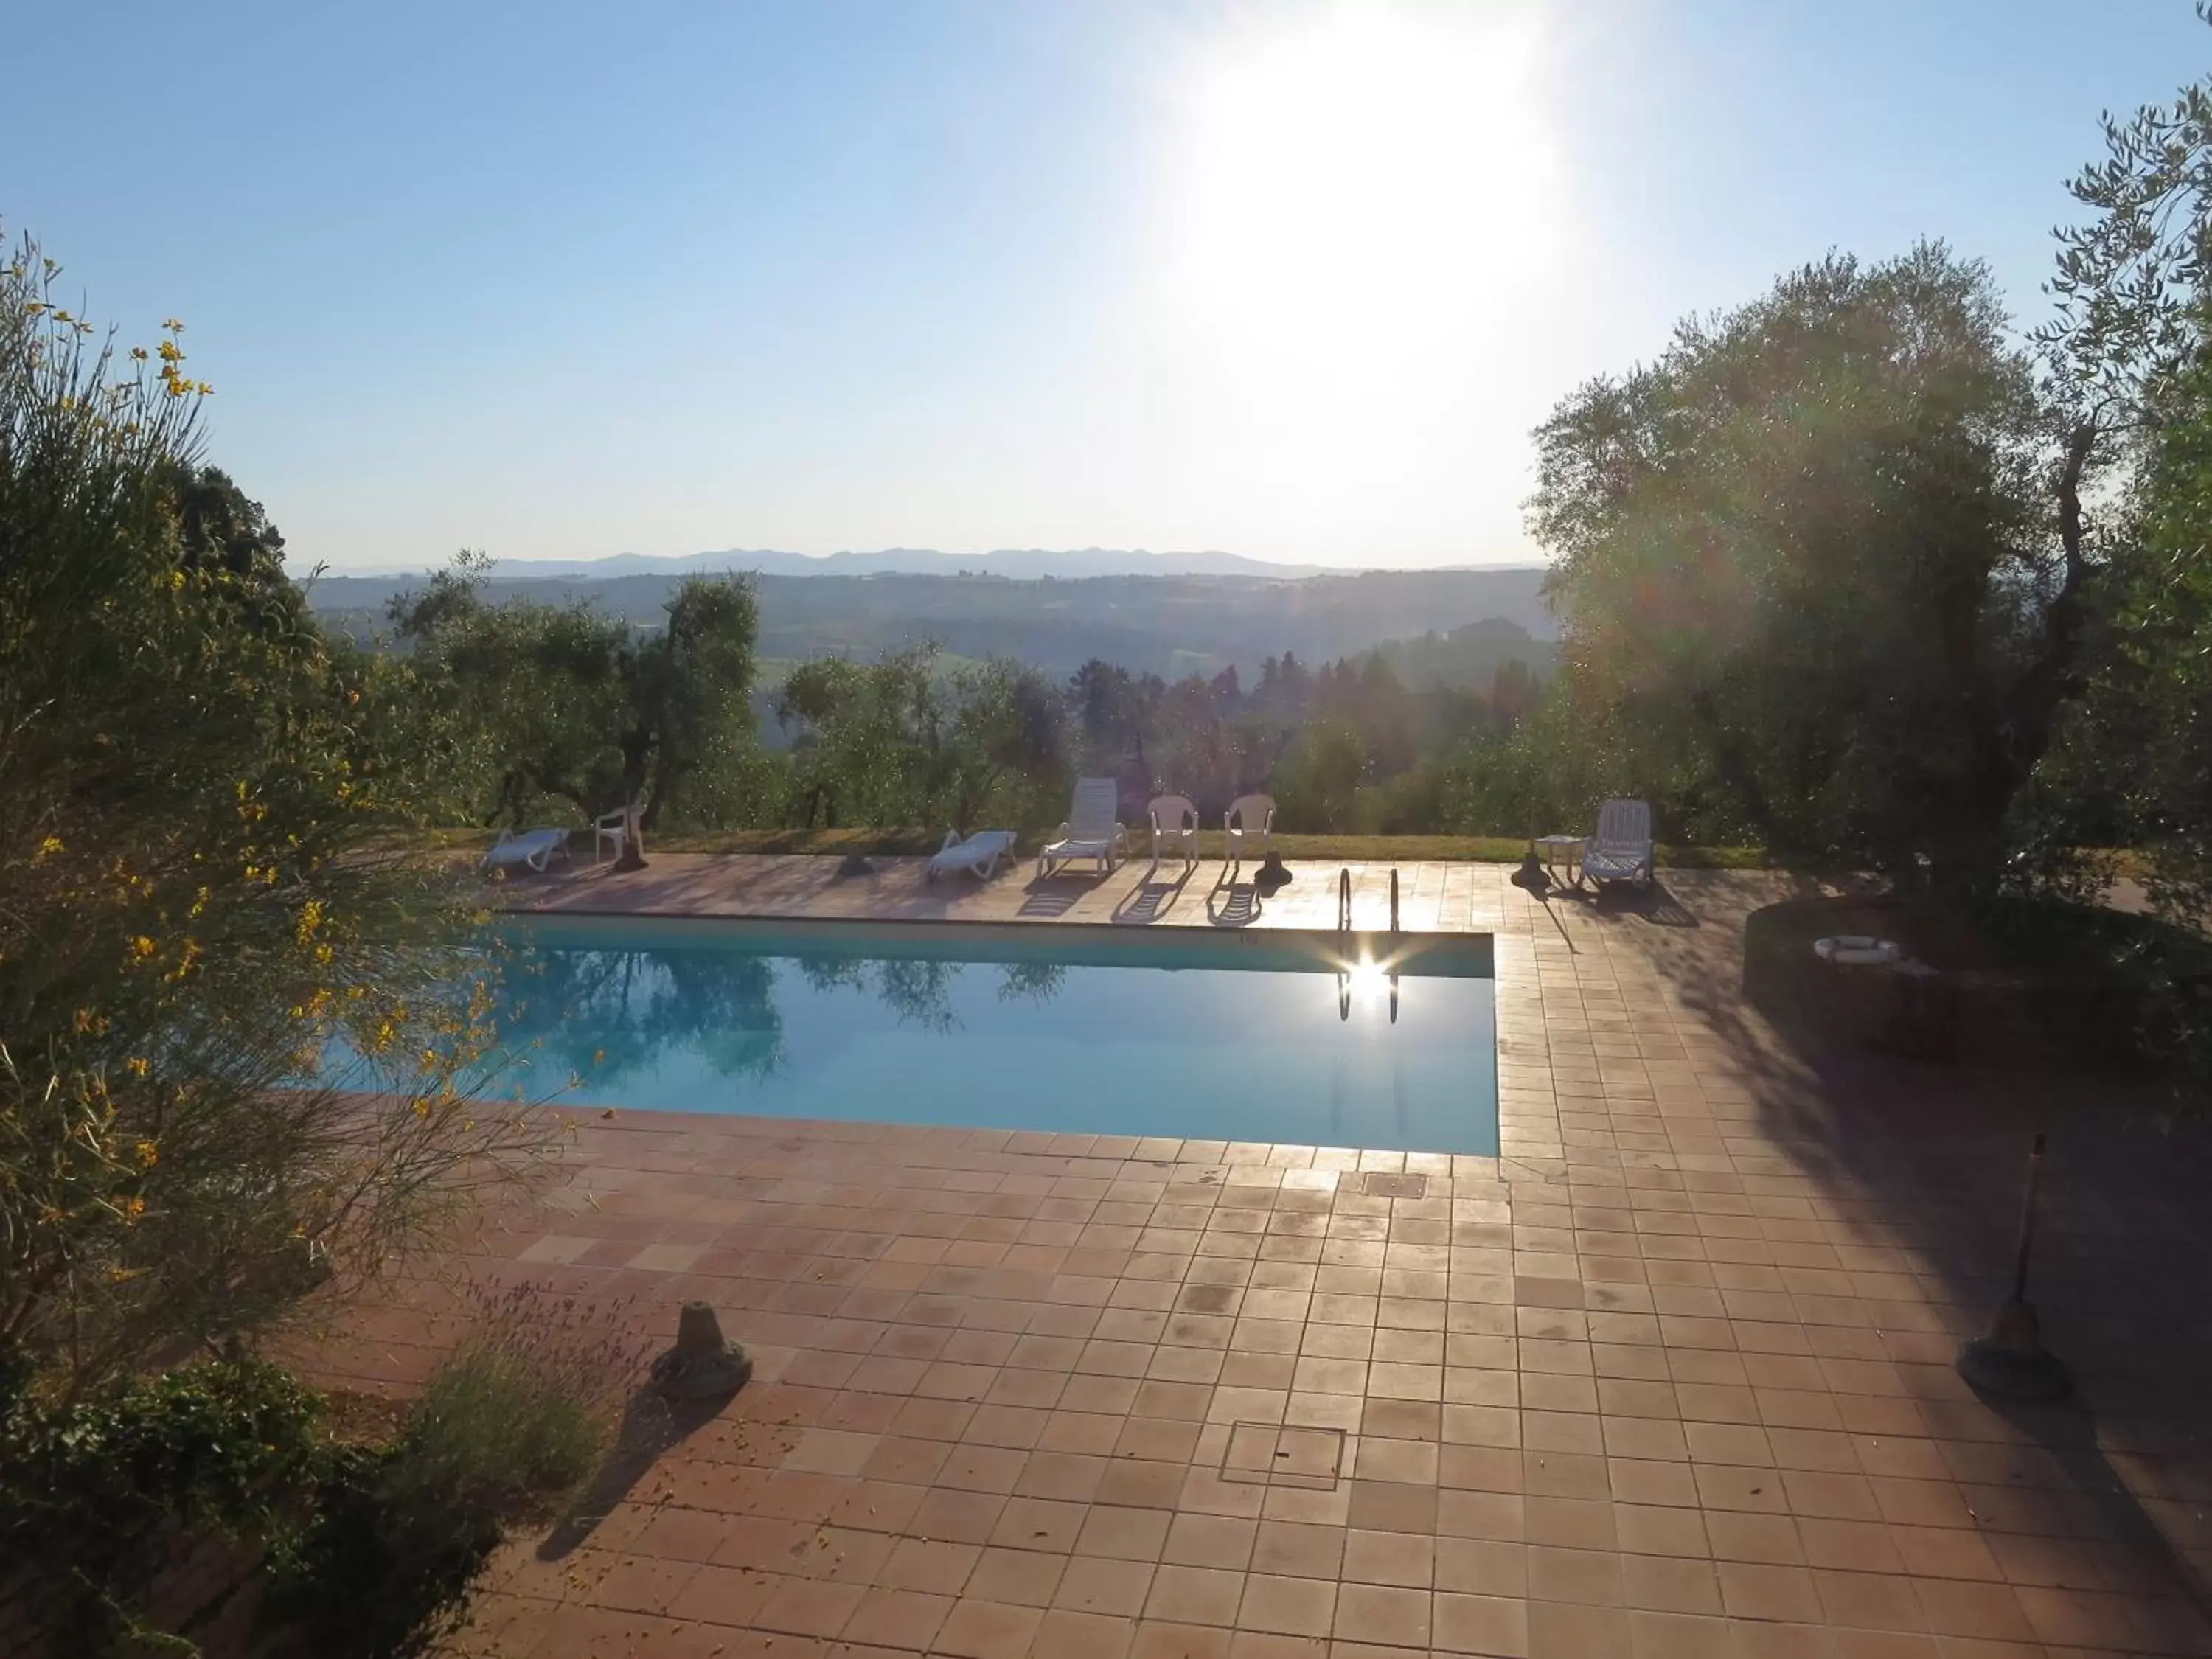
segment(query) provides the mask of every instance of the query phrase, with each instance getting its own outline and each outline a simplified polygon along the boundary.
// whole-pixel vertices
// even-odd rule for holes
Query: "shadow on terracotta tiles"
[[[2212,1183],[2212,1135],[2202,1126],[2161,1123],[2146,1087],[2110,1070],[2025,1068],[1917,1060],[1846,1046],[1769,1022],[1742,997],[1741,922],[1762,897],[1703,885],[1707,927],[1612,931],[1608,946],[1642,957],[1680,1007],[1716,1037],[1759,1137],[1814,1186],[1824,1231],[1910,1253],[1929,1304],[1948,1316],[1929,1330],[1881,1338],[1906,1393],[1926,1412],[1966,1412],[1968,1421],[1930,1424],[1939,1441],[1989,1439],[1985,1411],[2009,1429],[2012,1443],[2039,1448],[2115,1543],[2203,1604],[2204,1578],[2145,1498],[2197,1487],[2206,1476],[2203,1344],[2172,1310],[2212,1272],[2212,1220],[2200,1196]],[[2010,1285],[2029,1143],[2047,1130],[2051,1145],[2042,1177],[2027,1295],[2041,1313],[2045,1341],[2074,1369],[2081,1395],[2065,1406],[2030,1407],[1972,1395],[1950,1370],[1952,1343],[1981,1327]],[[2145,1467],[2123,1472],[2103,1445],[2155,1447]],[[1796,878],[1797,896],[1822,890],[1810,877]]]
[[[1554,902],[1564,902],[1567,889],[1558,885],[1547,875],[1542,887],[1531,890],[1531,896],[1557,930],[1570,953],[1577,955],[1581,953],[1559,913],[1553,908]]]
[[[1056,918],[1066,915],[1099,882],[1086,882],[1076,885],[1076,878],[1062,873],[1033,878],[1016,914],[1024,918]]]
[[[1206,914],[1211,925],[1224,927],[1242,927],[1250,926],[1260,919],[1263,901],[1256,881],[1239,884],[1230,878],[1227,866],[1206,896]]]
[[[1992,1395],[1979,1395],[1982,1402],[2053,1461],[2077,1492],[2084,1496],[2111,1539],[2183,1593],[2203,1613],[2212,1620],[2212,1583],[2142,1504],[2132,1486],[2117,1471],[2102,1448],[2095,1415],[2076,1398],[2051,1403],[2009,1400]]]
[[[1157,862],[1150,866],[1146,875],[1115,906],[1111,919],[1119,925],[1146,925],[1158,921],[1180,897],[1199,866],[1192,862],[1178,861],[1176,878],[1169,881],[1152,880],[1159,867]]]
[[[1669,885],[1656,878],[1642,888],[1623,888],[1619,884],[1599,894],[1597,901],[1599,910],[1633,917],[1649,925],[1668,927],[1697,928],[1704,924]]]
[[[588,1485],[536,1550],[538,1559],[550,1561],[562,1559],[584,1544],[663,1456],[720,1416],[737,1397],[735,1393],[697,1400],[669,1400],[648,1385],[635,1394],[627,1407],[613,1447]]]
[[[1571,914],[1596,925],[1606,926],[1632,921],[1656,927],[1699,929],[1705,923],[1674,889],[1656,876],[1646,883],[1553,883],[1548,892],[1534,895],[1547,906],[1562,902]]]

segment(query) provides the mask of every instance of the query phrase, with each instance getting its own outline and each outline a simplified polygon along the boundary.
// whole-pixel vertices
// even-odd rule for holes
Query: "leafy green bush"
[[[1361,732],[1349,724],[1336,720],[1318,720],[1302,730],[1274,770],[1271,788],[1279,803],[1279,825],[1287,832],[1358,832],[1369,827],[1362,822],[1360,790],[1373,771]]]
[[[0,1559],[19,1565],[24,1574],[13,1593],[38,1607],[34,1621],[58,1651],[100,1653],[145,1636],[139,1612],[177,1525],[266,1544],[283,1534],[286,1511],[318,1484],[323,1456],[315,1397],[287,1373],[265,1364],[239,1361],[196,1364],[139,1381],[109,1401],[54,1407],[16,1391],[0,1418]]]
[[[263,1553],[264,1623],[306,1636],[311,1652],[337,1659],[382,1659],[423,1652],[453,1624],[471,1582],[512,1525],[550,1517],[598,1465],[644,1355],[623,1332],[623,1309],[596,1309],[525,1285],[487,1304],[474,1332],[433,1378],[389,1444],[345,1444],[326,1432],[318,1396],[282,1369],[248,1360],[201,1363],[136,1381],[103,1400],[52,1402],[33,1394],[22,1364],[0,1368],[0,1596],[15,1629],[52,1652],[88,1655],[152,1648],[192,1654],[196,1609],[154,1626],[145,1609],[180,1546],[213,1536]]]

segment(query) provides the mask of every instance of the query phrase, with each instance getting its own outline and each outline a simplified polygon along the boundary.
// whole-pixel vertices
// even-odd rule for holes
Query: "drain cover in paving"
[[[1359,1189],[1365,1196],[1391,1199],[1420,1200],[1426,1196],[1426,1175],[1370,1171],[1359,1177]]]
[[[1344,1441],[1342,1430],[1287,1426],[1253,1422],[1233,1423],[1221,1469],[1226,1481],[1327,1491],[1334,1489],[1340,1480]]]

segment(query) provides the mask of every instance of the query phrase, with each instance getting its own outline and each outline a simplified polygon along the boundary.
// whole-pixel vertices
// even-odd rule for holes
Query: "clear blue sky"
[[[39,237],[94,314],[142,340],[174,313],[210,400],[210,454],[271,509],[299,565],[424,566],[466,544],[508,558],[751,548],[1214,547],[1262,557],[1384,566],[1521,558],[1531,426],[1581,379],[1652,354],[1679,314],[1738,301],[1831,246],[1880,257],[1929,234],[1990,262],[2022,317],[2039,315],[2063,179],[2098,151],[2097,113],[2165,96],[2212,64],[2212,35],[2180,0],[1583,0],[1560,4],[844,0],[634,8],[458,3],[113,5],[70,6],[9,76],[0,222]]]

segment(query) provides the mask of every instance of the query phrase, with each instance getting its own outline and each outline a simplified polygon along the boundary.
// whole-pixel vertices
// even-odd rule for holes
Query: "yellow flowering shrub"
[[[228,479],[199,462],[196,410],[209,387],[186,374],[174,319],[153,352],[102,347],[50,294],[57,271],[28,246],[0,266],[0,496],[10,536],[0,567],[0,854],[10,901],[0,908],[0,1344],[78,1383],[128,1365],[151,1349],[223,1342],[288,1315],[307,1291],[384,1272],[483,1188],[533,1169],[547,1141],[530,1113],[469,1103],[458,1080],[494,1037],[483,1000],[457,992],[481,927],[454,903],[445,875],[398,849],[422,760],[395,747],[376,708],[376,667],[321,634],[283,566],[283,540]],[[324,1060],[342,1048],[375,1057],[369,1071],[340,1074]]]

